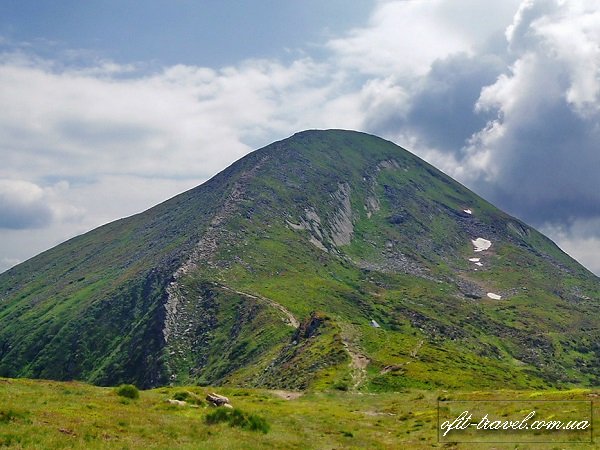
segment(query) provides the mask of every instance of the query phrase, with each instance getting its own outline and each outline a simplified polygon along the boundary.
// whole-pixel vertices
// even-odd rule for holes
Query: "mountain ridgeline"
[[[600,281],[537,231],[501,211],[433,167],[392,143],[357,131],[305,131],[247,155],[205,183],[140,214],[110,223],[40,254],[0,275],[0,376],[83,380],[102,385],[130,382],[142,387],[184,383],[241,385],[273,388],[390,391],[406,388],[533,388],[600,385]]]

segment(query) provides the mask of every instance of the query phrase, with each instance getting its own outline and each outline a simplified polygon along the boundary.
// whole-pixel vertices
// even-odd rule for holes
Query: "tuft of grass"
[[[205,418],[205,422],[210,425],[221,423],[228,423],[232,427],[238,427],[252,431],[262,432],[264,434],[268,433],[270,427],[266,420],[262,417],[257,415],[244,412],[239,409],[232,409],[218,408],[213,412],[208,414]]]
[[[348,391],[350,387],[348,383],[343,381],[339,381],[341,382],[334,383],[332,387],[337,390],[342,391]]]
[[[204,405],[205,403],[199,396],[192,392],[188,391],[178,391],[173,394],[173,399],[186,402],[191,404],[200,405]]]
[[[139,398],[139,391],[137,387],[133,385],[129,384],[123,384],[116,388],[116,392],[119,396],[131,399],[135,399],[134,400]]]
[[[17,421],[21,421],[28,422],[27,418],[28,414],[27,412],[19,411],[12,409],[5,409],[0,411],[0,424],[6,424]]]

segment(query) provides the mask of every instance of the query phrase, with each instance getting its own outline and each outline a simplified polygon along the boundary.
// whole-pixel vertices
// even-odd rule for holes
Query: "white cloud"
[[[502,31],[510,21],[520,0],[504,0],[500,2],[483,2],[479,0],[396,0],[380,2],[371,16],[367,26],[351,30],[347,35],[333,39],[328,43],[328,47],[334,51],[341,65],[367,75],[385,77],[392,75],[403,79],[425,75],[434,61],[458,53],[473,54],[484,45],[498,32]]]
[[[54,221],[66,221],[76,218],[81,215],[81,211],[77,208],[62,201],[61,194],[68,189],[68,183],[61,182],[44,189],[34,183],[22,180],[6,179],[0,179],[0,229],[27,229],[44,227]]]
[[[0,104],[10,106],[0,109],[0,178],[11,181],[18,194],[1,197],[0,206],[21,214],[21,227],[42,227],[24,232],[18,230],[0,231],[0,256],[20,261],[46,246],[116,218],[135,213],[203,181],[249,151],[305,128],[345,128],[377,133],[408,148],[521,217],[542,222],[565,221],[578,215],[600,216],[590,205],[600,204],[594,168],[600,166],[597,143],[600,138],[600,46],[600,5],[595,1],[531,0],[520,3],[516,0],[489,3],[478,0],[379,1],[366,25],[324,43],[327,59],[304,57],[287,64],[271,60],[247,60],[223,69],[177,65],[148,73],[133,65],[102,60],[75,67],[50,59],[43,59],[25,51],[5,53],[0,60]]]
[[[600,40],[600,14],[583,6],[582,2],[525,2],[508,34],[518,49],[516,62],[495,83],[484,88],[476,105],[478,111],[495,111],[498,117],[472,137],[466,152],[470,165],[479,160],[477,175],[501,187],[505,197],[520,213],[529,208],[532,217],[557,212],[555,219],[564,213],[565,205],[573,205],[571,213],[590,214],[589,207],[600,200],[596,182],[596,167],[600,167],[600,155],[597,150],[598,131],[600,122],[600,100],[598,96],[600,73],[600,50],[597,44]],[[524,16],[528,17],[528,28],[523,29]]]
[[[451,53],[470,50],[470,43],[437,14],[444,1],[438,0],[430,1],[399,1],[381,2],[370,18],[368,27],[352,30],[347,36],[331,40],[328,45],[338,56],[342,64],[366,74],[384,76],[394,73],[398,76],[403,75],[420,75],[425,74],[432,62]]]
[[[1,176],[7,180],[0,188],[0,227],[15,230],[0,232],[0,254],[11,260],[22,260],[44,248],[36,242],[53,244],[112,220],[138,212],[202,182],[249,151],[305,128],[328,127],[360,128],[360,97],[347,92],[345,78],[328,72],[329,67],[304,58],[285,65],[274,61],[252,60],[218,70],[178,65],[152,74],[138,74],[129,67],[120,68],[105,62],[83,68],[64,67],[20,52],[17,57],[9,56],[0,65],[0,103],[12,106],[0,110]],[[23,234],[19,229],[36,228]]]
[[[590,219],[577,219],[567,224],[548,223],[541,227],[541,231],[556,242],[565,252],[577,260],[591,271],[600,275],[600,252],[597,251],[600,247],[600,236],[598,236],[598,229],[600,229],[600,217]]]
[[[572,0],[561,4],[553,14],[544,16],[537,20],[532,27],[544,45],[553,53],[555,60],[559,61],[568,67],[569,81],[570,85],[566,93],[567,100],[581,113],[592,112],[598,112],[599,108],[600,74],[600,48],[598,44],[600,40],[600,1],[590,1]]]
[[[265,142],[265,138],[292,131],[299,125],[319,125],[325,117],[318,110],[319,100],[327,97],[336,84],[335,80],[321,80],[328,75],[321,67],[309,60],[298,60],[288,66],[268,61],[248,61],[237,67],[229,67],[219,70],[175,65],[153,75],[120,77],[105,72],[100,76],[93,70],[70,69],[48,70],[48,65],[34,60],[23,62],[21,58],[17,63],[13,61],[0,66],[0,103],[12,106],[0,111],[0,139],[3,143],[5,170],[18,171],[21,177],[51,173],[57,177],[84,176],[115,173],[167,177],[207,177],[252,149],[246,142]]]
[[[15,258],[10,258],[4,257],[0,259],[0,273],[22,262],[22,260]]]
[[[43,200],[44,195],[43,190],[34,184],[18,180],[0,180],[0,228],[16,229],[21,228],[33,228],[43,226],[47,223],[52,220],[52,210],[47,206]]]

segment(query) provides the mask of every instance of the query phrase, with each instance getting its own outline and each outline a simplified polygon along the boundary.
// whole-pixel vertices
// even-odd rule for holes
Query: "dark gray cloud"
[[[581,249],[600,241],[600,230],[590,225],[600,223],[600,185],[598,174],[600,167],[600,63],[600,13],[584,1],[528,0],[523,2],[503,34],[495,33],[469,53],[455,53],[433,62],[425,75],[409,84],[401,80],[398,85],[406,94],[404,108],[390,109],[385,102],[380,102],[381,107],[371,109],[365,120],[366,127],[374,133],[398,138],[400,145],[411,145],[414,151],[457,178],[501,208],[549,232],[568,248],[584,256],[589,267],[600,268],[600,256],[595,259]]]
[[[412,104],[406,121],[408,126],[425,136],[427,144],[448,151],[458,151],[471,135],[482,128],[490,118],[485,114],[475,114],[474,105],[479,97],[481,88],[493,82],[500,72],[502,67],[499,60],[491,56],[483,56],[475,58],[464,55],[457,55],[434,63],[429,74],[422,84],[417,94],[413,98]]]
[[[600,215],[600,193],[598,175],[600,156],[598,145],[600,138],[599,120],[598,116],[580,117],[561,97],[538,109],[525,120],[507,127],[504,135],[497,145],[501,146],[493,160],[499,171],[492,184],[481,179],[476,183],[478,190],[497,203],[533,223],[558,222],[566,223],[576,217],[588,219]]]
[[[49,224],[52,219],[52,214],[51,210],[43,205],[11,205],[3,204],[0,200],[0,228],[9,229],[21,229],[40,228]]]
[[[444,167],[451,173],[462,174],[462,180],[494,203],[536,225],[550,222],[568,224],[575,218],[589,219],[600,215],[600,193],[597,172],[600,167],[600,102],[597,96],[586,94],[590,87],[579,73],[580,58],[560,42],[564,36],[577,30],[570,30],[585,11],[573,10],[564,5],[561,9],[555,1],[524,2],[504,38],[495,33],[481,49],[485,54],[454,54],[434,62],[427,74],[408,88],[408,105],[405,110],[374,109],[365,121],[367,128],[377,134],[413,136],[418,146],[435,150],[454,161],[454,167]],[[597,33],[600,28],[600,21],[597,14],[590,28]],[[584,43],[593,41],[594,33],[588,31],[581,39]],[[598,75],[599,57],[595,53],[592,68]]]
[[[492,117],[489,113],[475,113],[475,106],[482,88],[494,82],[505,66],[499,57],[492,55],[469,56],[461,53],[434,62],[429,73],[410,88],[410,100],[406,111],[375,109],[366,120],[366,127],[376,134],[387,135],[399,130],[419,137],[419,140],[427,146],[458,154],[468,138],[485,126]]]
[[[553,225],[569,230],[574,223],[587,222],[600,216],[600,192],[598,178],[600,163],[600,51],[596,45],[600,32],[600,14],[571,3],[559,3],[552,1],[525,1],[506,35],[515,61],[495,83],[484,89],[478,103],[479,110],[495,113],[496,118],[490,127],[481,131],[467,150],[465,159],[478,155],[487,154],[486,166],[472,183],[491,200],[535,225]]]

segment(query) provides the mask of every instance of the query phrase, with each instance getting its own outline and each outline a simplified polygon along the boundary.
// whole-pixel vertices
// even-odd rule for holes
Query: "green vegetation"
[[[137,387],[133,385],[129,384],[123,384],[116,388],[115,391],[119,396],[131,399],[138,399],[139,397],[139,391]]]
[[[130,383],[146,388],[170,384],[256,387],[294,390],[385,393],[411,389],[549,389],[600,385],[600,282],[536,230],[500,211],[447,176],[392,143],[362,133],[335,131],[307,131],[249,154],[206,183],[142,213],[101,227],[60,245],[0,275],[0,376],[83,380],[100,385]],[[471,240],[480,237],[492,241],[491,249],[475,254]],[[498,301],[488,297],[487,292],[502,296]],[[479,266],[468,260],[479,256]]]
[[[439,397],[455,400],[489,400],[494,399],[529,400],[596,400],[600,392],[591,390],[539,391],[449,392],[407,389],[394,393],[389,392],[369,395],[340,391],[310,392],[294,400],[283,400],[281,392],[252,389],[229,388],[171,387],[142,391],[137,402],[122,402],[113,392],[114,388],[102,388],[74,382],[56,382],[22,379],[0,379],[0,448],[56,450],[61,449],[251,449],[273,448],[282,449],[364,448],[375,449],[404,448],[430,448],[447,445],[437,443],[437,401]],[[201,398],[215,389],[228,397],[239,413],[227,409],[195,404],[175,405],[166,401],[185,391]],[[594,401],[594,439],[598,440],[600,405]],[[553,449],[556,445],[532,445],[522,444],[517,447],[522,450]],[[458,449],[488,449],[489,445],[464,444],[449,446]],[[500,450],[516,448],[514,444],[494,444]],[[251,430],[252,420],[256,424],[257,432]],[[595,448],[581,444],[578,448]],[[262,433],[267,423],[268,433]]]
[[[184,390],[182,391],[178,391],[174,393],[172,398],[179,401],[183,401],[187,403],[195,405],[204,406],[205,403],[196,393]]]
[[[227,423],[232,427],[239,427],[243,429],[247,429],[253,431],[261,432],[265,434],[269,431],[270,427],[264,418],[254,414],[248,414],[236,408],[232,409],[222,408],[217,408],[214,412],[208,413],[205,417],[205,422],[210,425],[221,423]]]

